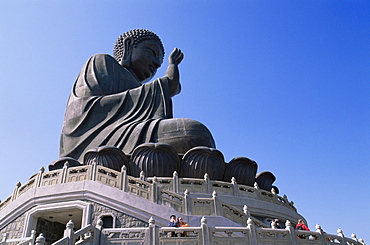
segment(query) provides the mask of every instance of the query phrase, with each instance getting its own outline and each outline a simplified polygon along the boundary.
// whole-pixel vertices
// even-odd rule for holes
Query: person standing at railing
[[[178,217],[177,223],[177,227],[188,227],[188,224],[184,221],[182,217]],[[182,235],[183,236],[187,236],[187,232],[183,232]]]
[[[281,227],[279,221],[279,219],[274,219],[276,220],[271,221],[270,227],[274,229],[280,229]]]
[[[178,227],[178,221],[177,223],[176,217],[175,215],[171,215],[170,218],[170,222],[168,223],[168,227]],[[176,236],[175,232],[170,232],[170,234],[169,232],[170,236],[174,237]]]
[[[310,229],[305,225],[303,220],[301,218],[300,220],[299,218],[298,223],[295,228],[297,230],[303,230],[310,231]],[[298,235],[299,238],[303,239],[306,237],[303,235]]]

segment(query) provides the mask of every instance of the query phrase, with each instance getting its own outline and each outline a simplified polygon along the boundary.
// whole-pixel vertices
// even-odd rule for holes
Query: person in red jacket
[[[295,228],[297,230],[303,230],[310,231],[310,229],[305,225],[303,220],[301,218],[300,220],[299,218],[298,223]],[[303,235],[298,235],[298,238],[304,239],[306,237]]]

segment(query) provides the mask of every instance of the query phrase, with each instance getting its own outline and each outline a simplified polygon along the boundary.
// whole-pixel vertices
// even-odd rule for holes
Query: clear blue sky
[[[168,55],[175,46],[181,48],[185,56],[180,68],[183,91],[174,98],[174,117],[187,117],[203,122],[213,133],[218,148],[229,162],[234,157],[245,156],[258,162],[258,171],[272,171],[277,178],[275,184],[279,187],[281,195],[285,194],[294,201],[298,210],[308,221],[312,230],[318,222],[326,232],[334,234],[340,227],[348,238],[353,232],[370,244],[370,149],[370,1],[313,0],[291,1],[279,0],[207,1],[201,0],[175,1],[171,0],[157,1],[53,1],[20,1],[0,1],[0,100],[1,104],[0,153],[2,159],[0,175],[0,199],[4,200],[12,191],[18,181],[25,182],[31,175],[58,158],[59,139],[65,107],[70,90],[82,66],[89,57],[96,53],[111,53],[116,39],[123,32],[136,28],[144,28],[154,31],[161,37]],[[163,76],[167,65],[167,59],[156,75]]]

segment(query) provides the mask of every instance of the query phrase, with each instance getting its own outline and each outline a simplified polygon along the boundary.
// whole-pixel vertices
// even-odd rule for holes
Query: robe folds
[[[112,57],[106,54],[98,54],[93,56],[86,62],[77,78],[67,102],[60,142],[60,157],[71,157],[82,161],[84,153],[91,148],[108,145],[120,148],[126,154],[130,154],[136,146],[146,142],[151,142],[156,133],[159,121],[173,117],[169,81],[167,76],[142,85],[130,71],[123,67]]]

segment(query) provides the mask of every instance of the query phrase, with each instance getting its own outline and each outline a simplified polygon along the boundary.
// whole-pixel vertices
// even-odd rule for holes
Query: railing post
[[[219,201],[218,202],[217,192],[214,190],[212,194],[212,196],[214,203],[214,212],[216,216],[221,216],[222,209],[221,209]]]
[[[153,217],[152,216],[149,220],[149,225],[148,232],[149,232],[148,236],[149,240],[148,244],[150,245],[154,245],[158,244],[157,239],[158,235],[157,237],[157,230],[155,225],[155,221]]]
[[[250,241],[249,245],[256,245],[258,244],[256,232],[256,228],[254,224],[252,219],[249,217],[247,221],[247,228],[249,237],[249,241]]]
[[[295,231],[290,221],[288,219],[285,224],[286,228],[285,229],[289,231],[290,239],[290,243],[288,244],[295,245],[297,244],[297,241]]]
[[[185,210],[185,212],[186,215],[191,215],[192,212],[191,207],[191,199],[189,195],[190,193],[188,189],[186,189],[184,193]]]
[[[62,174],[61,183],[66,183],[67,175],[69,164],[69,163],[67,160],[64,165],[62,170]]]
[[[16,185],[16,187],[14,189],[11,200],[12,201],[16,199],[18,194],[18,191],[21,185],[21,182],[18,182]]]
[[[97,170],[97,161],[96,157],[92,160],[91,171],[90,180],[96,181],[94,180],[96,180]]]
[[[261,200],[261,194],[259,186],[257,182],[255,182],[254,185],[254,187],[256,191],[256,198],[259,200]]]
[[[250,218],[250,213],[248,209],[247,205],[244,205],[243,207],[243,211],[247,218],[247,219]]]
[[[145,181],[145,175],[144,171],[141,171],[139,177],[140,180]]]
[[[32,229],[31,234],[30,238],[31,240],[30,244],[33,245],[35,244],[36,232],[37,231],[33,230]]]
[[[158,181],[156,176],[153,177],[153,182],[152,182],[150,194],[151,196],[151,200],[153,203],[157,203],[158,199],[158,186],[157,181]]]
[[[233,195],[235,196],[239,196],[239,188],[236,180],[235,177],[232,177],[231,180],[231,182],[233,186]]]
[[[36,176],[35,183],[35,187],[40,187],[41,185],[42,180],[42,176],[45,170],[44,167],[41,167],[39,171]]]
[[[340,244],[345,245],[347,244],[345,240],[345,237],[342,230],[341,230],[339,227],[337,231],[338,237],[339,235],[342,239]]]
[[[326,238],[324,233],[320,225],[318,224],[316,224],[315,228],[317,233],[318,232],[320,235],[320,240],[322,245],[325,245],[326,243]]]
[[[211,193],[211,185],[209,175],[206,173],[205,172],[204,178],[206,186],[206,193]]]
[[[68,220],[70,221],[66,224],[66,230],[64,232],[64,237],[68,237],[68,241],[67,245],[73,245],[75,241],[74,240],[74,222],[73,224],[72,220]]]
[[[203,216],[201,220],[202,237],[202,244],[205,245],[209,245],[210,243],[209,231],[207,223],[207,219]]]
[[[120,178],[121,176],[119,189],[125,192],[127,192],[128,188],[128,182],[127,169],[125,165],[123,165],[121,169],[121,173]]]
[[[44,245],[46,240],[42,232],[36,239],[36,245]]]
[[[179,181],[178,174],[175,170],[173,173],[173,192],[178,193],[179,191]]]
[[[103,244],[102,238],[103,239],[102,233],[101,231],[103,227],[103,222],[100,218],[97,222],[96,227],[95,225],[96,230],[95,230],[97,234],[94,233],[93,245],[94,244]]]

